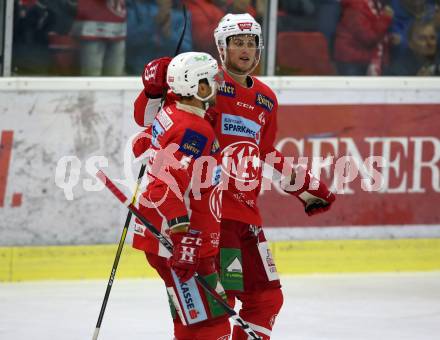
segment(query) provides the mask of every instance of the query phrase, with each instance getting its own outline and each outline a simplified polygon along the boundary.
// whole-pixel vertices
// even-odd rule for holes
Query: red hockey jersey
[[[192,229],[199,230],[203,241],[200,257],[216,255],[218,248],[222,198],[222,192],[219,185],[221,172],[219,147],[212,126],[204,119],[205,111],[197,108],[176,102],[163,108],[156,116],[147,132],[151,132],[151,138],[139,138],[133,147],[138,155],[151,143],[145,155],[148,161],[147,166],[148,186],[139,201],[139,208],[145,217],[167,237],[170,222],[184,216],[188,216]],[[142,224],[136,222],[133,243],[134,248],[167,257],[169,254],[145,228]]]
[[[256,203],[262,181],[262,161],[266,160],[266,155],[273,152],[281,160],[273,166],[281,173],[285,161],[283,156],[273,148],[277,127],[277,121],[276,117],[278,105],[275,94],[270,88],[255,77],[248,77],[250,87],[243,87],[224,71],[224,82],[217,94],[217,104],[208,110],[208,118],[213,126],[222,151],[222,174],[227,176],[222,184],[223,196],[222,214],[223,218],[241,221],[249,224],[262,225],[260,213]],[[160,100],[156,99],[148,99],[142,90],[136,101],[134,113],[136,122],[142,126],[146,126],[151,122]],[[176,97],[167,96],[167,102],[173,102]]]
[[[241,221],[249,224],[262,225],[260,213],[257,204],[257,197],[259,193],[262,181],[262,162],[266,157],[267,153],[274,151],[273,145],[276,133],[276,116],[278,104],[275,95],[271,89],[255,77],[248,77],[249,87],[245,87],[238,83],[225,72],[224,77],[224,82],[218,92],[216,106],[209,112],[222,152],[222,169],[228,180],[228,186],[223,195],[223,218]]]

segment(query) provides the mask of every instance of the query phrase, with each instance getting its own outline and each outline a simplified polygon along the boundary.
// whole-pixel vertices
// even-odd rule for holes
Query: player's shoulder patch
[[[220,95],[234,98],[235,96],[236,98],[236,88],[234,84],[230,82],[224,82],[219,88],[217,94]]]
[[[184,131],[184,135],[180,144],[179,150],[185,154],[197,158],[201,156],[206,145],[208,138],[204,135],[198,132],[188,128]]]
[[[255,101],[256,105],[257,105],[265,109],[270,112],[273,110],[275,103],[275,102],[273,99],[266,95],[259,92],[257,92]]]
[[[253,78],[254,82],[254,87],[256,95],[255,101],[256,105],[257,105],[265,109],[270,112],[272,111],[275,105],[276,101],[276,96],[272,89],[260,80],[254,77]]]

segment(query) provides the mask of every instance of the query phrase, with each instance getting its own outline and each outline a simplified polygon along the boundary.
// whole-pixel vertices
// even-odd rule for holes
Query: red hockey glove
[[[173,253],[169,261],[170,266],[182,282],[186,282],[188,280],[196,273],[199,262],[199,254],[202,243],[201,234],[200,232],[189,228],[189,223],[185,223],[172,228],[170,231],[170,236],[173,243]]]
[[[142,132],[138,134],[135,138],[132,143],[132,150],[135,157],[136,158],[137,158],[145,152],[151,145],[151,136],[152,131],[151,130],[151,126],[149,126]]]
[[[143,74],[142,79],[144,85],[144,89],[145,93],[148,98],[159,98],[162,96],[164,89],[168,89],[168,85],[166,79],[167,69],[170,62],[171,58],[167,57],[163,57],[152,61],[145,65]]]
[[[297,181],[302,181],[303,185],[298,190],[292,191],[285,191],[297,197],[303,203],[306,213],[310,216],[329,210],[336,197],[331,191],[329,191],[326,185],[311,174],[311,172],[301,167],[298,167],[295,176],[291,182],[291,185],[295,185],[292,182],[300,183]]]

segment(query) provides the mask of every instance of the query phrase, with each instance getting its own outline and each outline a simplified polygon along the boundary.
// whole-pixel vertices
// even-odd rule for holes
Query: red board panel
[[[371,156],[378,156],[385,160],[388,166],[376,168],[385,181],[380,191],[365,191],[361,186],[361,174],[344,186],[346,193],[337,195],[337,200],[333,208],[325,214],[312,217],[308,217],[303,213],[301,204],[292,196],[283,196],[275,190],[265,191],[259,200],[265,225],[270,226],[294,226],[397,225],[440,224],[440,105],[418,105],[352,105],[280,106],[278,117],[278,147],[283,154],[297,158],[302,155],[310,158],[310,166],[312,156],[334,157],[328,172],[322,170],[320,178],[330,185],[335,181],[335,165],[340,157],[346,155],[357,156],[363,161]]]

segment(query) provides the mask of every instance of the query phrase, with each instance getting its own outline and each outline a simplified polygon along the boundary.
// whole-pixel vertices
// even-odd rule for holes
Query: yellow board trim
[[[287,274],[334,273],[394,272],[413,271],[440,271],[440,239],[396,239],[394,240],[340,240],[318,241],[295,241],[277,242],[272,245],[275,262],[280,273]]]
[[[0,281],[54,280],[95,279],[101,279],[109,277],[118,245],[69,246],[20,247],[12,247],[0,248]],[[123,249],[117,271],[117,277],[130,278],[142,278],[155,276],[156,272],[147,264],[144,253],[134,249],[130,245],[126,245]]]
[[[270,243],[275,262],[280,274],[342,273],[421,271],[440,271],[440,239],[400,239],[398,240],[341,240],[319,241],[286,241]],[[8,282],[40,280],[105,279],[109,277],[118,245],[92,245],[90,246],[55,246],[33,247],[0,247],[0,281]],[[157,277],[156,272],[147,264],[144,253],[134,249],[129,245],[125,245],[117,271],[117,278],[138,278]]]

